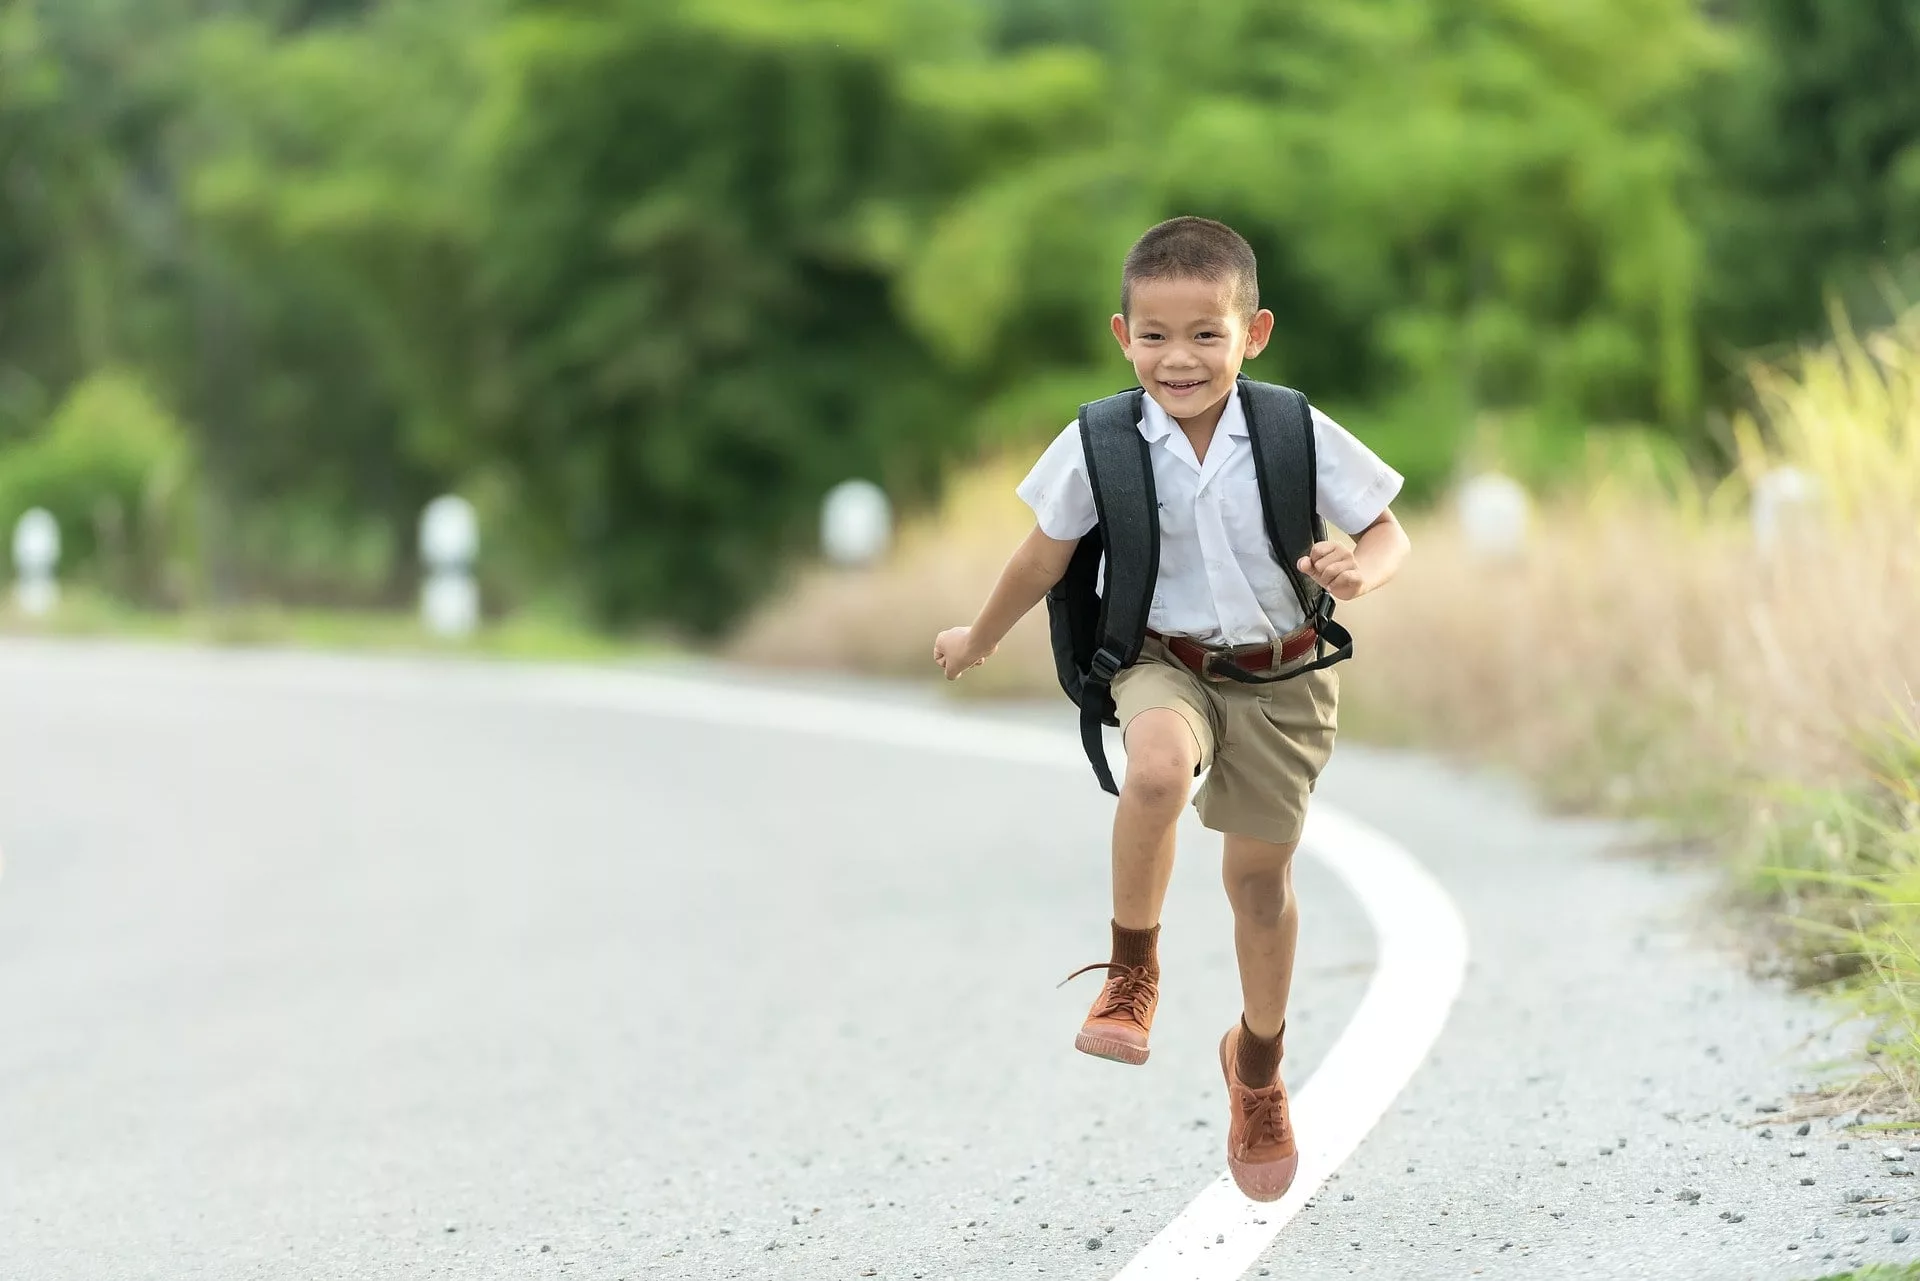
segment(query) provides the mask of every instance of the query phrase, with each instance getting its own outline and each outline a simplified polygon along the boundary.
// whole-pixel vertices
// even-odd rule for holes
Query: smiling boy
[[[1274,1200],[1290,1186],[1299,1161],[1279,1067],[1299,922],[1290,873],[1309,797],[1334,745],[1338,672],[1313,662],[1317,632],[1269,538],[1240,381],[1240,367],[1268,344],[1275,317],[1259,305],[1256,261],[1248,242],[1222,223],[1187,216],[1156,225],[1135,242],[1122,268],[1121,310],[1110,325],[1144,392],[1138,424],[1158,501],[1159,559],[1140,657],[1112,678],[1112,697],[1127,756],[1112,831],[1112,949],[1107,980],[1074,1042],[1082,1052],[1123,1063],[1144,1064],[1158,991],[1157,936],[1175,853],[1175,828],[1196,774],[1207,772],[1194,803],[1203,825],[1224,835],[1223,877],[1233,916],[1244,1010],[1218,1049],[1229,1098],[1228,1161],[1237,1184],[1250,1199]],[[1063,578],[1078,542],[1100,523],[1079,424],[1062,431],[1018,488],[1037,519],[971,624],[937,636],[933,655],[951,681],[991,656],[1008,631]],[[1389,506],[1403,478],[1317,408],[1311,420],[1314,504],[1323,519],[1354,536],[1354,546],[1318,540],[1293,568],[1338,600],[1349,601],[1388,582],[1410,548]],[[1218,677],[1218,660],[1269,673],[1269,683],[1247,684]]]

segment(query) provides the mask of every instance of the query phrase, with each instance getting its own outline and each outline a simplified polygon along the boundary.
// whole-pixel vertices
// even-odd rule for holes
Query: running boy
[[[1139,429],[1146,441],[1159,505],[1160,557],[1143,651],[1111,684],[1127,755],[1112,832],[1112,952],[1108,977],[1075,1042],[1082,1052],[1125,1063],[1144,1064],[1157,996],[1159,921],[1173,866],[1176,824],[1198,770],[1209,771],[1194,803],[1204,825],[1223,834],[1225,886],[1233,912],[1244,1011],[1219,1046],[1229,1097],[1228,1160],[1236,1183],[1250,1199],[1277,1200],[1292,1182],[1298,1159],[1279,1068],[1298,926],[1290,869],[1311,790],[1330,755],[1336,730],[1337,670],[1331,667],[1270,684],[1237,684],[1208,674],[1207,652],[1226,652],[1246,667],[1260,660],[1274,673],[1312,661],[1297,642],[1312,635],[1291,580],[1270,549],[1236,376],[1269,342],[1275,317],[1259,305],[1255,256],[1244,238],[1219,222],[1185,216],[1154,226],[1137,241],[1123,263],[1121,310],[1110,326],[1145,392]],[[1063,577],[1077,541],[1098,523],[1077,423],[1060,433],[1018,489],[1037,517],[973,624],[941,632],[933,655],[952,681],[993,654],[1005,634]],[[1408,540],[1389,508],[1403,478],[1337,424],[1313,409],[1317,510],[1329,523],[1356,536],[1354,547],[1318,541],[1296,566],[1338,600],[1351,600],[1388,582],[1409,552]]]

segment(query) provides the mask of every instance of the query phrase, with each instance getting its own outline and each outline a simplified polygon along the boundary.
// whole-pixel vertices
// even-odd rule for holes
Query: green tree
[[[671,620],[705,631],[723,626],[811,547],[817,500],[835,481],[864,474],[911,501],[966,444],[952,386],[891,304],[889,256],[900,236],[915,122],[902,89],[901,56],[926,12],[910,5],[734,2],[529,6],[497,46],[505,76],[485,144],[494,183],[481,255],[501,345],[488,390],[493,444],[510,464],[519,499],[550,561],[576,565],[597,614],[611,620]]]
[[[979,367],[1028,368],[1037,352],[1054,371],[1085,369],[1075,386],[1122,374],[1099,321],[1117,303],[1117,265],[1128,241],[1153,220],[1176,213],[1207,213],[1242,228],[1261,255],[1266,300],[1279,316],[1276,344],[1260,368],[1338,404],[1400,400],[1434,466],[1444,467],[1459,433],[1484,412],[1516,413],[1563,425],[1615,420],[1687,425],[1698,407],[1696,307],[1699,251],[1682,200],[1697,168],[1683,125],[1690,92],[1715,57],[1716,40],[1688,0],[1568,6],[1555,0],[1363,0],[1335,6],[1299,0],[1223,0],[1199,10],[1158,0],[1122,0],[1118,53],[1082,91],[1082,121],[1061,147],[1008,164],[976,185],[936,223],[908,281],[916,317],[953,357]]]
[[[475,189],[464,137],[485,83],[478,56],[485,6],[444,0],[396,0],[359,21],[313,22],[311,12],[203,24],[192,46],[195,94],[182,123],[193,155],[185,192],[193,324],[180,333],[170,359],[202,439],[206,475],[233,527],[225,543],[248,554],[225,568],[242,577],[271,576],[271,562],[305,554],[320,579],[329,547],[372,540],[385,550],[342,567],[362,590],[398,596],[411,580],[413,529],[421,505],[473,462],[470,378],[484,318],[474,306]]]
[[[1820,329],[1827,295],[1836,295],[1863,321],[1884,315],[1883,274],[1904,290],[1909,303],[1920,297],[1920,274],[1911,261],[1920,251],[1920,10],[1907,0],[1854,0],[1838,5],[1814,0],[1746,0],[1734,13],[1749,41],[1749,60],[1707,116],[1727,194],[1706,223],[1714,256],[1710,320],[1712,335],[1734,348],[1805,337]]]

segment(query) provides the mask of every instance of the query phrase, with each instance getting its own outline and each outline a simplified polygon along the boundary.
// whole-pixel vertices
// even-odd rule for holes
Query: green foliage
[[[1769,809],[1758,829],[1761,855],[1754,872],[1754,888],[1794,927],[1787,948],[1802,978],[1832,983],[1875,1030],[1873,1048],[1887,1077],[1903,1094],[1907,1111],[1920,1106],[1920,724],[1909,714],[1862,744],[1863,785],[1800,792]]]
[[[1835,294],[1858,323],[1870,327],[1892,314],[1884,291],[1891,284],[1912,304],[1920,296],[1920,137],[1920,9],[1905,0],[1857,0],[1835,5],[1817,0],[1746,0],[1740,11],[1753,38],[1744,66],[1706,113],[1727,191],[1710,209],[1713,284],[1709,317],[1724,358],[1727,348],[1782,343],[1816,333],[1823,325],[1827,293]]]
[[[0,530],[10,531],[22,513],[33,507],[46,508],[62,529],[62,571],[97,577],[132,598],[153,601],[164,593],[169,554],[190,532],[186,507],[192,457],[182,428],[134,377],[111,369],[94,375],[75,387],[55,413],[43,435],[0,451]]]
[[[478,230],[473,160],[462,145],[466,119],[483,90],[483,75],[462,6],[415,2],[386,5],[362,24],[320,23],[291,39],[253,21],[209,23],[191,45],[197,90],[189,114],[197,150],[183,195],[197,234],[192,252],[193,338],[167,354],[205,447],[210,480],[233,508],[223,545],[223,574],[238,582],[279,580],[280,589],[327,598],[395,598],[404,592],[413,525],[422,504],[474,463],[470,377],[484,320],[472,306]]]
[[[762,10],[751,6],[588,6],[592,13],[529,16],[505,27],[495,51],[504,76],[488,150],[494,158],[494,217],[483,236],[488,305],[499,321],[505,357],[494,371],[493,436],[523,484],[520,495],[552,556],[578,564],[603,618],[673,619],[707,631],[732,620],[809,537],[819,495],[847,475],[869,475],[907,498],[927,490],[940,465],[958,452],[948,383],[921,346],[892,316],[884,258],[870,230],[898,199],[910,121],[888,50],[887,7],[787,3]]]
[[[1483,410],[1529,409],[1561,423],[1626,420],[1685,426],[1696,410],[1694,318],[1699,256],[1681,201],[1696,162],[1677,120],[1691,86],[1716,54],[1712,34],[1686,0],[1571,6],[1543,0],[1466,5],[1397,0],[1338,6],[1241,0],[1210,5],[1200,14],[1148,2],[1126,5],[1124,51],[1082,93],[1107,108],[1094,124],[1063,130],[1055,147],[992,172],[939,219],[907,282],[911,311],[954,359],[1000,371],[1064,363],[1114,363],[1100,322],[1114,306],[1119,258],[1129,240],[1154,219],[1188,211],[1223,218],[1247,234],[1262,258],[1264,299],[1279,319],[1264,371],[1330,398],[1413,396],[1425,405],[1430,431],[1457,438]]]
[[[98,370],[133,370],[185,423],[204,522],[200,569],[216,594],[390,604],[411,596],[413,522],[432,494],[457,487],[483,503],[491,599],[583,601],[598,619],[721,629],[808,554],[819,495],[851,474],[880,479],[909,510],[986,439],[1031,441],[1128,376],[1106,332],[1124,248],[1154,219],[1185,211],[1224,217],[1255,242],[1278,340],[1251,372],[1304,386],[1433,496],[1470,453],[1543,477],[1581,465],[1590,431],[1624,425],[1697,439],[1704,369],[1738,346],[1793,336],[1813,320],[1822,282],[1850,292],[1919,245],[1920,19],[1896,1],[1756,0],[1717,20],[1689,0],[1215,0],[297,0],[0,0],[0,450],[34,439],[69,392]]]

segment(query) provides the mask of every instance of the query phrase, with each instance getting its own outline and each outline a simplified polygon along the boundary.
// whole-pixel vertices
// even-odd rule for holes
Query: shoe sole
[[[1095,1057],[1130,1065],[1143,1065],[1148,1061],[1149,1049],[1122,1041],[1083,1032],[1076,1037],[1075,1049]]]
[[[1258,1202],[1270,1202],[1282,1198],[1294,1182],[1299,1162],[1298,1151],[1293,1155],[1273,1162],[1257,1163],[1240,1162],[1228,1155],[1229,1170],[1237,1187],[1248,1199]],[[1220,1043],[1220,1061],[1231,1104],[1233,1084],[1229,1059],[1231,1032]]]

